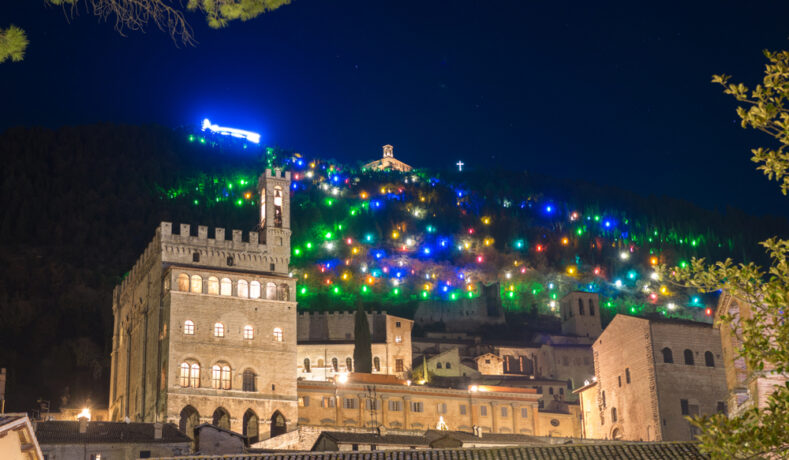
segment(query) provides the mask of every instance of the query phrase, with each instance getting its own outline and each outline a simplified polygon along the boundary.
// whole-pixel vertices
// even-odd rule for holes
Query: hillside
[[[293,275],[299,278],[297,297],[301,311],[352,307],[360,297],[365,306],[410,316],[421,299],[446,301],[478,296],[482,285],[499,281],[504,308],[511,314],[507,334],[516,335],[538,316],[552,315],[558,298],[574,288],[600,292],[606,320],[619,311],[707,320],[716,297],[671,286],[651,278],[654,264],[682,264],[693,256],[764,261],[764,253],[755,243],[769,236],[789,234],[789,224],[781,218],[753,217],[732,208],[724,215],[664,197],[641,197],[613,188],[549,178],[521,171],[416,171],[410,174],[366,172],[351,164],[270,148],[220,143],[184,129],[106,125],[94,125],[59,129],[15,128],[0,134],[0,152],[3,158],[0,226],[2,265],[0,272],[0,366],[9,368],[9,410],[31,409],[36,399],[82,404],[87,397],[105,404],[112,323],[110,292],[135,261],[161,220],[249,230],[257,223],[255,184],[265,166],[283,166],[293,172]]]

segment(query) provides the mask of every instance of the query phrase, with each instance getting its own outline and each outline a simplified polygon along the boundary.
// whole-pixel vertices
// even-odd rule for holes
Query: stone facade
[[[417,324],[424,325],[435,323],[443,323],[447,331],[472,331],[484,324],[502,324],[506,321],[500,297],[500,286],[498,282],[487,285],[482,285],[482,295],[471,299],[461,298],[454,301],[435,300],[421,301],[414,315],[414,320]]]
[[[225,239],[225,229],[217,228],[210,239],[207,227],[198,226],[194,235],[192,226],[181,224],[179,234],[174,234],[171,223],[163,222],[157,230],[154,238],[129,274],[113,293],[114,324],[109,412],[112,420],[165,421],[177,423],[186,434],[201,423],[207,422],[248,435],[252,439],[279,433],[295,426],[297,418],[296,373],[296,323],[295,280],[288,275],[290,252],[290,174],[268,170],[260,177],[261,219],[259,230],[246,234],[233,229],[231,239]]]
[[[514,433],[547,436],[580,437],[581,429],[580,412],[575,408],[566,413],[539,412],[538,408],[540,396],[532,389],[473,385],[466,390],[446,389],[416,385],[400,380],[369,375],[365,376],[354,376],[346,383],[332,382],[300,381],[298,387],[300,407],[299,412],[299,426],[314,426],[328,429],[349,428],[376,428],[382,425],[385,429],[400,430],[421,430],[434,429],[442,417],[450,430],[470,431],[476,426],[488,433]]]
[[[484,375],[504,375],[504,358],[492,353],[486,353],[475,358],[478,372]]]
[[[325,380],[332,379],[339,374],[353,372],[355,368],[353,361],[354,339],[354,312],[301,313],[298,318],[297,372],[299,379],[312,380]],[[389,374],[404,378],[411,369],[412,361],[411,332],[414,321],[380,312],[368,313],[368,324],[370,325],[374,374]]]
[[[412,373],[412,378],[416,381],[430,382],[432,377],[475,377],[481,375],[477,370],[462,363],[458,348],[454,348],[436,355],[430,356],[424,355],[414,362],[414,367]]]
[[[619,314],[593,344],[595,377],[577,392],[581,395],[581,410],[584,415],[584,432],[586,437],[594,439],[618,439],[634,441],[680,441],[693,439],[695,431],[685,419],[685,415],[708,414],[723,410],[725,398],[725,380],[719,334],[710,324],[679,320],[641,318]]]
[[[768,398],[776,386],[785,384],[789,379],[789,375],[776,373],[768,366],[762,371],[757,372],[747,366],[744,358],[738,356],[738,350],[742,343],[737,337],[737,323],[721,323],[721,315],[726,314],[742,321],[751,317],[751,305],[747,302],[732,295],[727,291],[720,296],[715,316],[715,327],[720,330],[722,345],[723,361],[725,366],[726,382],[728,391],[727,404],[729,416],[736,416],[748,409],[755,407],[762,408],[766,407]]]
[[[562,319],[562,335],[587,337],[595,340],[602,333],[602,327],[600,318],[599,299],[598,294],[578,291],[565,295],[560,301],[560,312]]]

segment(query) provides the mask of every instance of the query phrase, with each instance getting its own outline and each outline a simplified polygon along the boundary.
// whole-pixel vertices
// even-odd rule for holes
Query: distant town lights
[[[213,125],[207,117],[202,123],[202,130],[204,131],[208,130],[214,133],[233,137],[245,139],[256,144],[260,143],[260,134],[254,132],[238,129],[236,128],[224,127],[214,124]]]

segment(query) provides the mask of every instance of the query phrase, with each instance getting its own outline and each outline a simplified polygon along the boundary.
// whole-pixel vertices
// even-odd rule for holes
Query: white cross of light
[[[463,167],[465,163],[461,162],[463,161],[459,161],[455,164],[458,166],[458,169],[461,173],[462,171],[462,167]]]

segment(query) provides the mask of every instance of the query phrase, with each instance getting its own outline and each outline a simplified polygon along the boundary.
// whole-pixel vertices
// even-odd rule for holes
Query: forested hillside
[[[619,311],[703,319],[706,309],[714,306],[714,296],[664,286],[649,277],[653,264],[682,264],[692,256],[764,261],[764,253],[755,243],[771,235],[789,235],[789,224],[781,218],[755,218],[733,208],[722,214],[664,197],[640,197],[621,190],[539,176],[523,171],[416,171],[412,174],[374,173],[314,155],[297,155],[283,150],[217,143],[189,131],[150,126],[95,125],[57,129],[15,128],[0,134],[1,173],[0,226],[0,367],[8,368],[8,410],[31,410],[37,398],[80,405],[88,398],[100,405],[106,404],[112,323],[111,290],[132,266],[161,220],[251,230],[257,222],[254,188],[257,176],[267,165],[282,165],[293,172],[293,270],[299,281],[299,309],[345,308],[354,305],[359,295],[368,308],[382,308],[409,315],[423,298],[450,302],[460,296],[476,297],[482,284],[500,282],[503,304],[517,325],[522,315],[551,315],[557,299],[571,289],[595,290],[606,301],[608,318]]]

